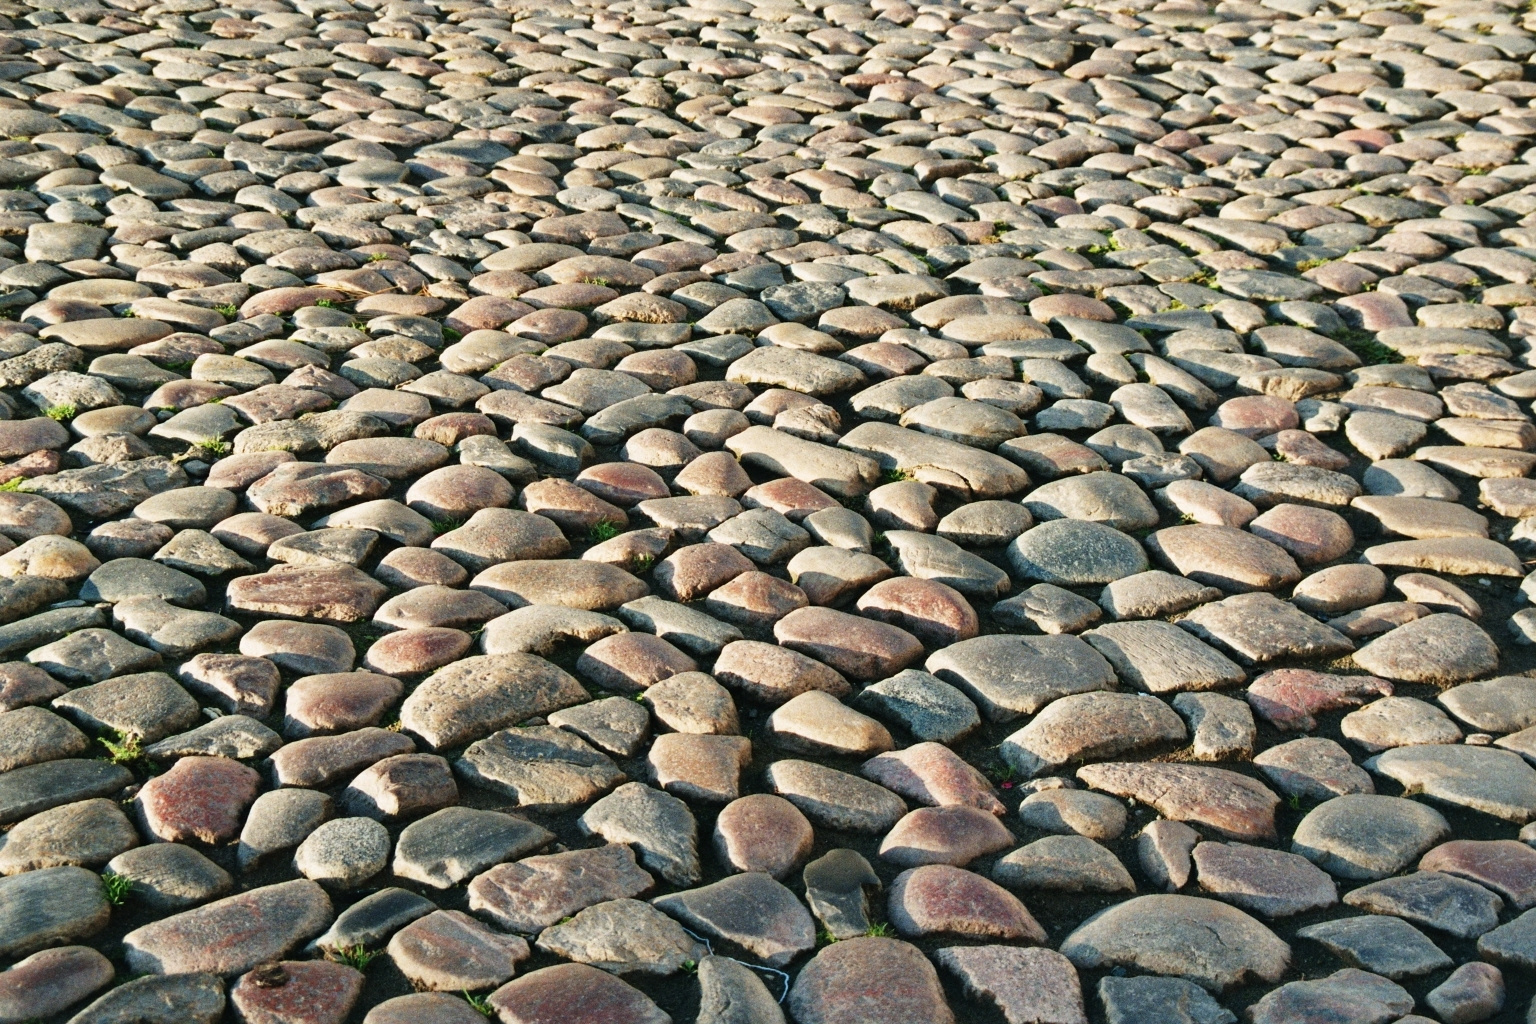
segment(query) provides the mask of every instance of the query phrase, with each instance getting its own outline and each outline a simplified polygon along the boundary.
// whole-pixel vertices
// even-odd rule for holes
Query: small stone
[[[349,889],[357,887],[380,872],[388,863],[391,841],[387,830],[377,822],[367,818],[338,818],[320,825],[299,845],[294,862],[296,870],[305,877],[337,889]]]

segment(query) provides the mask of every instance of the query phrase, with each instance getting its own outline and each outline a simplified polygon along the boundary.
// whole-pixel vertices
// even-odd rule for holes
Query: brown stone
[[[754,700],[765,703],[780,704],[800,694],[813,690],[820,690],[840,699],[852,692],[846,679],[834,669],[789,649],[755,641],[735,641],[722,649],[716,660],[714,674],[723,685],[742,691]]]
[[[1255,713],[1281,730],[1310,731],[1318,726],[1315,715],[1327,711],[1358,707],[1375,698],[1394,694],[1392,683],[1372,676],[1341,676],[1300,669],[1281,669],[1261,675],[1250,684],[1245,696]]]
[[[817,658],[846,675],[862,680],[883,679],[895,674],[923,656],[922,645],[914,636],[899,628],[828,608],[802,608],[780,620],[774,627],[774,636],[785,646]]]
[[[511,864],[499,864],[473,879],[468,885],[469,908],[506,930],[534,933],[599,902],[639,896],[653,886],[653,877],[636,864],[634,851],[626,844],[611,844],[600,847],[526,858]]]
[[[887,938],[853,938],[824,947],[800,971],[786,1003],[798,1024],[888,1024],[894,1020],[909,1024],[953,1024],[955,1018],[946,1001],[935,970],[919,949],[905,942]]]
[[[370,647],[364,657],[364,666],[372,671],[389,675],[408,676],[429,672],[458,660],[470,650],[474,642],[470,634],[458,629],[433,627],[402,630],[381,638]]]

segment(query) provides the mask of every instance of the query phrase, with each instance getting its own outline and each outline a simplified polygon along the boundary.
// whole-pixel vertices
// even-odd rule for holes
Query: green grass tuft
[[[594,524],[589,531],[589,538],[595,543],[601,543],[612,539],[622,532],[619,525],[606,519]]]
[[[6,481],[0,485],[0,492],[20,492],[22,485],[26,478],[18,476]]]
[[[123,905],[133,890],[134,883],[128,877],[118,874],[106,874],[101,877],[101,888],[103,896],[110,905],[117,906]]]
[[[866,930],[866,936],[871,937],[893,937],[894,931],[889,924],[882,922],[881,923],[871,924]]]
[[[237,317],[238,313],[238,307],[233,304],[222,304],[214,306],[214,311],[228,319],[233,319]]]
[[[441,535],[459,528],[462,524],[458,521],[453,519],[432,519],[431,522],[435,535]]]
[[[373,263],[386,261],[392,258],[389,254],[378,252],[368,255],[366,262]]]
[[[638,573],[642,573],[650,570],[654,564],[655,560],[655,556],[648,554],[641,554],[634,559],[634,571]]]
[[[230,443],[218,438],[205,438],[196,443],[193,447],[205,454],[215,458],[221,457],[229,454],[233,448]]]
[[[109,754],[107,760],[114,764],[127,767],[146,760],[147,756],[143,748],[140,738],[134,734],[125,735],[115,733],[99,737],[99,741]],[[116,735],[116,739],[110,737]]]
[[[494,1011],[486,997],[474,995],[465,990],[461,993],[471,1008],[488,1018],[494,1016]]]
[[[892,483],[906,481],[915,479],[914,475],[909,471],[897,468],[892,468],[884,471],[882,475],[882,483]]]
[[[327,959],[351,967],[360,972],[365,971],[371,962],[379,955],[379,951],[371,951],[359,944],[354,946],[338,948],[327,953]]]
[[[332,300],[328,299],[320,299],[315,302],[316,307],[330,309],[335,309],[337,304]]]
[[[1378,365],[1404,362],[1401,354],[1379,342],[1373,332],[1351,328],[1333,334],[1333,338],[1359,355],[1366,365]]]
[[[56,421],[61,422],[72,419],[77,415],[77,409],[75,405],[66,403],[48,407],[44,412],[44,415]]]

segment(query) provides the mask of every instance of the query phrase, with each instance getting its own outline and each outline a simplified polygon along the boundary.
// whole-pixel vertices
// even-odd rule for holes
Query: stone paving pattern
[[[870,0],[0,0],[0,658],[0,957],[0,1024],[954,1024],[1456,1024],[1536,1021],[1536,540],[1536,12],[1506,0]]]

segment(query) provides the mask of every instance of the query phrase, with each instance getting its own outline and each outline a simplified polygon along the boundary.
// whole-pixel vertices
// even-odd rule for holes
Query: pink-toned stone
[[[722,809],[716,820],[714,835],[716,850],[720,860],[736,871],[766,873],[781,880],[809,857],[814,839],[813,828],[804,815],[787,800],[771,794],[753,794],[734,800]]]
[[[623,508],[630,508],[642,501],[669,497],[671,492],[661,476],[648,467],[633,463],[611,462],[588,467],[575,477],[575,483],[605,501]]]
[[[1148,804],[1169,819],[1205,825],[1223,835],[1236,839],[1270,841],[1276,840],[1274,813],[1280,799],[1263,784],[1228,770],[1204,766],[1167,763],[1108,763],[1085,766],[1077,771],[1078,778],[1090,787]]]
[[[345,965],[325,960],[285,961],[262,965],[240,977],[229,993],[230,1002],[241,1024],[339,1024],[346,1019],[362,992],[364,977],[360,971]]]
[[[520,503],[526,511],[542,515],[556,523],[570,537],[583,537],[600,523],[610,523],[622,531],[629,527],[629,517],[623,509],[586,489],[561,479],[551,478],[529,483],[520,497]]]
[[[1265,395],[1250,395],[1230,399],[1220,405],[1210,419],[1211,425],[1227,429],[1254,439],[1264,437],[1299,426],[1299,417],[1292,402],[1275,396]]]
[[[463,521],[481,509],[510,507],[514,496],[513,487],[498,473],[480,466],[450,465],[434,470],[415,481],[406,492],[405,501],[408,506],[429,519]]]
[[[401,972],[420,991],[478,991],[498,985],[512,977],[517,963],[530,956],[529,945],[522,938],[495,931],[463,912],[439,910],[413,922],[393,935],[387,947],[389,955]]]
[[[978,636],[979,626],[977,614],[962,594],[939,581],[902,576],[878,582],[860,597],[856,606],[864,616],[902,628],[927,645],[938,648]]]
[[[1405,303],[1398,295],[1376,291],[1357,295],[1350,295],[1338,300],[1336,304],[1344,310],[1347,317],[1352,316],[1357,322],[1357,326],[1368,331],[1375,332],[1391,328],[1415,326],[1414,321]]]
[[[991,945],[944,948],[934,953],[937,962],[960,979],[970,997],[994,1001],[1009,1024],[1088,1024],[1077,969],[1066,956],[1045,948]]]
[[[906,867],[928,864],[948,864],[960,867],[979,857],[1012,846],[1015,836],[990,812],[967,806],[920,807],[901,818],[882,840],[879,852],[881,857],[895,864]]]
[[[454,662],[467,653],[473,645],[473,638],[466,632],[456,629],[436,627],[427,627],[400,631],[389,634],[374,643],[368,650],[364,659],[364,666],[372,671],[389,675],[409,676],[428,672]]]
[[[703,609],[717,618],[740,625],[767,628],[795,610],[806,607],[810,602],[806,594],[800,587],[760,571],[753,570],[739,575],[710,593],[705,600]]]
[[[930,864],[904,871],[892,882],[887,915],[899,934],[911,938],[939,934],[964,936],[970,938],[1009,940],[1039,943],[1046,941],[1046,933],[1018,898],[990,880],[961,868],[945,864]]]
[[[997,798],[989,780],[956,753],[939,743],[925,742],[897,751],[883,753],[865,762],[859,770],[865,777],[916,802],[932,806],[959,806],[974,807],[1002,817],[1007,809]]]
[[[476,330],[497,330],[530,314],[532,307],[527,303],[491,295],[480,295],[463,303],[443,320],[444,325],[463,334]]]
[[[1419,863],[1419,870],[1443,872],[1475,881],[1497,892],[1518,909],[1524,911],[1536,905],[1536,851],[1524,843],[1514,840],[1453,840],[1436,847],[1425,854]]]
[[[313,788],[324,788],[342,781],[382,759],[415,751],[415,743],[411,738],[400,733],[378,728],[367,728],[336,736],[324,736],[287,743],[274,753],[271,759],[274,778],[279,785]]]
[[[647,758],[656,784],[669,793],[692,800],[718,803],[733,800],[739,796],[741,773],[751,761],[752,745],[750,740],[742,736],[678,733],[673,732],[656,737]]]
[[[403,685],[392,676],[369,672],[348,672],[307,676],[294,681],[285,694],[284,734],[290,738],[301,738],[317,734],[344,732],[377,724],[385,712],[399,700],[403,692]]]
[[[784,477],[750,488],[740,497],[744,508],[766,507],[779,512],[794,522],[800,522],[807,516],[824,509],[839,507],[839,502],[815,486],[791,477]]]
[[[954,1024],[955,1016],[947,1004],[934,967],[919,949],[896,939],[871,937],[848,939],[823,948],[800,972],[786,1002],[796,1024],[876,1024],[899,1021],[903,1024]]]
[[[341,801],[350,813],[380,820],[387,820],[417,817],[458,802],[457,784],[445,758],[431,754],[400,754],[374,762],[354,779],[341,796]]]
[[[1281,547],[1303,566],[1325,563],[1343,557],[1354,546],[1355,536],[1349,524],[1342,516],[1328,510],[1293,504],[1278,504],[1250,522],[1248,528],[1252,533]]]
[[[1378,697],[1391,696],[1394,691],[1391,682],[1371,676],[1342,676],[1301,669],[1281,669],[1261,675],[1250,684],[1245,696],[1255,713],[1279,729],[1308,732],[1318,727],[1315,715],[1327,711],[1358,707]]]
[[[850,694],[851,688],[841,673],[817,661],[789,649],[755,641],[736,641],[723,648],[716,660],[714,675],[725,686],[741,690],[756,700],[777,705],[809,690],[821,690],[840,698]]]
[[[65,946],[44,950],[23,959],[0,974],[0,1020],[13,1021],[40,1020],[61,1012],[111,982],[115,973],[110,961],[98,951],[84,946]]]
[[[680,548],[655,566],[652,577],[657,590],[663,595],[679,602],[690,602],[705,596],[743,573],[756,570],[755,564],[732,546],[714,543],[701,543]]]
[[[587,647],[575,664],[576,674],[602,688],[622,692],[635,692],[672,676],[697,670],[698,665],[692,658],[663,639],[648,633],[626,632],[604,637]]]
[[[186,974],[206,972],[227,976],[239,975],[263,963],[283,958],[306,940],[321,934],[334,920],[334,909],[324,890],[313,881],[301,879],[253,889],[153,922],[128,933],[122,939],[130,971],[158,974]]]
[[[424,548],[402,547],[390,552],[381,559],[374,573],[378,579],[394,589],[401,590],[430,586],[459,587],[469,579],[469,571],[441,552]]]
[[[531,857],[509,864],[499,864],[473,879],[468,886],[469,908],[505,930],[534,933],[599,902],[636,897],[652,888],[655,879],[637,865],[633,849],[626,844],[611,844],[599,847]]]
[[[923,656],[922,644],[911,634],[900,628],[828,608],[810,607],[792,612],[774,626],[774,636],[785,646],[817,658],[840,672],[857,679],[870,680],[886,678],[897,673]]]
[[[590,1021],[606,1024],[671,1024],[672,1019],[641,992],[611,974],[585,964],[565,963],[535,971],[501,987],[488,998],[504,1024],[573,1024]]]
[[[137,802],[149,831],[160,840],[167,842],[196,841],[211,844],[227,843],[238,836],[247,809],[260,791],[260,776],[252,769],[236,761],[224,758],[194,756],[181,758],[164,774],[151,779],[141,788]]]

